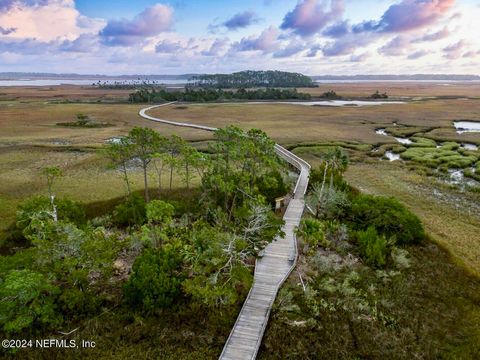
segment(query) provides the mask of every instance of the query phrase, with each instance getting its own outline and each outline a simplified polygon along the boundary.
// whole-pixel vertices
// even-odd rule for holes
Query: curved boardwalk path
[[[277,144],[275,148],[278,155],[297,169],[300,173],[291,199],[284,215],[285,224],[282,229],[286,237],[278,237],[265,248],[263,257],[257,259],[255,269],[253,284],[221,354],[220,359],[230,360],[245,359],[255,359],[268,321],[271,309],[279,289],[296,265],[297,253],[297,245],[294,230],[298,226],[305,207],[304,197],[308,184],[310,168],[309,164],[294,154]],[[146,112],[154,108],[171,104],[171,103],[153,106],[140,110],[139,115],[146,119],[172,125],[211,131],[215,131],[215,128],[192,124],[159,119],[146,114]]]

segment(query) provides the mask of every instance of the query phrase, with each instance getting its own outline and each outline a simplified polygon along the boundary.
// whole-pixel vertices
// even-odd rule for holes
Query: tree
[[[173,182],[173,177],[174,169],[179,165],[178,157],[180,153],[185,141],[178,136],[172,134],[172,137],[167,141],[166,146],[166,151],[168,155],[166,159],[168,164],[170,168],[169,185],[169,189],[172,190]]]
[[[329,153],[328,160],[331,169],[330,174],[330,189],[333,189],[333,180],[334,174],[339,173],[341,176],[347,168],[349,162],[348,155],[339,147],[337,147]]]
[[[156,152],[161,139],[160,135],[152,129],[148,128],[142,128],[136,127],[129,132],[128,137],[132,145],[132,153],[134,157],[138,158],[141,162],[142,167],[143,171],[144,181],[144,192],[145,200],[148,204],[149,200],[148,179],[148,166],[151,161],[153,156]]]
[[[128,137],[122,137],[117,141],[109,143],[106,149],[106,153],[112,163],[116,167],[120,167],[127,188],[127,192],[130,197],[131,193],[131,188],[128,176],[128,166],[133,156],[133,145]]]
[[[205,198],[210,200],[223,209],[231,220],[235,208],[240,208],[247,199],[256,199],[259,194],[259,189],[265,181],[265,176],[274,176],[274,171],[280,167],[279,159],[275,152],[274,143],[263,131],[253,129],[246,133],[237,127],[231,126],[217,130],[214,135],[216,140],[211,146],[210,150],[214,155],[208,169],[202,178],[202,186]]]
[[[253,278],[248,268],[249,256],[246,242],[236,235],[224,231],[218,227],[213,227],[202,222],[197,222],[187,237],[188,243],[183,247],[182,251],[185,263],[189,276],[183,283],[183,290],[198,303],[211,307],[234,304],[238,299],[240,291],[247,292]]]
[[[31,329],[37,326],[53,325],[59,323],[61,319],[55,307],[55,298],[59,294],[60,290],[52,284],[50,280],[40,273],[28,270],[11,270],[0,284],[0,323],[3,324],[3,330],[8,333],[19,332],[25,329]]]
[[[57,167],[47,167],[43,169],[43,173],[46,177],[49,195],[52,209],[52,214],[54,221],[58,221],[57,206],[56,208],[55,201],[55,196],[53,190],[53,185],[55,180],[62,175],[61,169]]]
[[[160,138],[157,144],[157,149],[152,155],[153,164],[157,174],[158,180],[158,185],[159,191],[161,191],[162,185],[162,178],[163,170],[168,161],[168,154],[166,153],[168,148],[168,139],[164,137],[160,137]]]
[[[183,172],[187,189],[189,189],[190,180],[193,176],[191,173],[191,167],[197,168],[198,171],[201,167],[202,163],[204,160],[203,156],[193,147],[189,144],[184,141],[181,145],[180,152],[182,159],[184,167]]]

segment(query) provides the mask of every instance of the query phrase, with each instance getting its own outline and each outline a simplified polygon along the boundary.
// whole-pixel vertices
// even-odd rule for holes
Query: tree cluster
[[[130,193],[124,202],[99,217],[87,220],[82,205],[55,197],[55,181],[62,173],[57,167],[44,171],[50,195],[29,200],[18,209],[17,226],[31,246],[2,258],[0,264],[0,328],[6,334],[37,334],[47,328],[65,332],[107,309],[120,306],[127,314],[133,311],[150,315],[166,308],[191,306],[209,309],[237,304],[247,293],[252,281],[252,268],[256,257],[267,244],[280,234],[283,222],[274,215],[271,205],[273,198],[288,191],[281,175],[281,162],[274,152],[274,142],[259,130],[243,131],[233,126],[215,132],[209,155],[201,154],[178,137],[166,138],[149,128],[135,128],[126,136],[107,146],[106,153],[116,168],[120,170]],[[173,173],[180,173],[186,187],[190,185],[194,174],[201,178],[200,189],[186,192],[194,206],[157,198],[149,190],[148,175],[151,170],[162,171],[164,166],[169,170],[171,188]],[[141,168],[144,177],[144,198],[135,193],[129,177],[133,167]]]
[[[278,89],[272,88],[249,90],[242,88],[235,91],[225,91],[221,89],[200,89],[186,88],[185,91],[167,91],[163,89],[157,90],[155,89],[143,88],[129,95],[129,102],[136,103],[146,103],[168,101],[206,102],[236,100],[311,100],[311,95],[307,93],[303,93],[299,92],[295,89]]]
[[[309,77],[299,73],[276,71],[242,71],[230,74],[208,74],[195,76],[191,78],[189,84],[196,87],[211,88],[244,88],[267,87],[317,87],[313,80]]]

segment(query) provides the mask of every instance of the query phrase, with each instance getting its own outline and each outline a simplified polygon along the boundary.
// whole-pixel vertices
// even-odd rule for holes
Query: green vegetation
[[[109,123],[100,123],[90,119],[87,115],[80,113],[76,115],[76,116],[78,120],[74,122],[63,122],[55,124],[58,126],[77,128],[101,128],[113,126],[115,126]]]
[[[370,96],[370,98],[375,99],[388,99],[389,97],[386,92],[382,93],[379,93],[378,89],[377,91]]]
[[[386,264],[387,250],[387,241],[384,235],[379,236],[375,227],[373,226],[369,226],[366,231],[359,231],[357,234],[358,243],[361,256],[364,258],[366,263],[372,266],[381,268]]]
[[[47,197],[34,198],[18,209],[17,230],[26,240],[26,246],[2,257],[0,272],[0,294],[3,300],[0,309],[4,336],[39,336],[66,327],[78,327],[103,313],[106,309],[123,318],[119,323],[127,326],[132,316],[154,316],[183,307],[200,309],[204,313],[228,312],[240,305],[250,287],[252,279],[252,265],[259,252],[280,233],[282,222],[274,214],[270,205],[274,196],[285,189],[282,164],[274,152],[274,142],[259,130],[243,131],[234,127],[217,130],[208,155],[203,156],[204,164],[199,174],[202,185],[200,189],[188,191],[184,202],[153,199],[155,192],[144,192],[145,199],[132,191],[112,212],[100,214],[85,222],[85,211],[79,205],[68,200],[55,199],[55,180],[61,172],[53,168],[46,169],[53,206]],[[180,148],[189,146],[176,137],[164,138],[151,129],[135,128],[121,142],[107,145],[106,155],[120,165],[119,158],[127,163],[122,179],[127,183],[130,173],[128,162],[137,159],[144,172],[149,174],[156,158],[170,159],[171,172],[185,172],[186,163],[195,158],[193,148],[186,152]],[[174,322],[192,321],[190,315]],[[229,324],[221,330],[224,336],[228,333]],[[203,205],[191,208],[189,201]],[[12,296],[18,290],[21,296]]]
[[[480,282],[452,264],[448,255],[432,243],[420,246],[419,242],[425,240],[424,228],[416,215],[392,198],[360,194],[344,182],[337,170],[333,177],[335,190],[347,193],[350,204],[343,215],[331,218],[323,211],[321,220],[305,218],[298,230],[300,257],[296,272],[291,276],[278,295],[269,325],[259,355],[259,359],[280,358],[335,358],[346,359],[359,358],[386,359],[406,358],[413,355],[428,358],[472,358],[480,349],[480,333],[476,324],[480,316],[480,308],[472,303],[479,300]],[[324,149],[323,161],[312,173],[311,197],[330,176],[323,171],[329,157]]]
[[[1,230],[8,228],[19,209],[18,226],[10,227],[0,262],[0,297],[12,300],[0,303],[0,322],[4,338],[22,337],[96,340],[97,348],[81,350],[28,349],[2,355],[7,358],[123,359],[139,357],[174,359],[217,359],[251,283],[254,255],[278,228],[268,204],[291,187],[283,168],[262,169],[251,188],[248,181],[238,181],[246,195],[233,201],[234,178],[242,165],[255,167],[248,162],[234,161],[229,176],[223,177],[224,162],[214,171],[218,144],[212,140],[213,134],[150,123],[151,128],[161,130],[169,145],[149,155],[147,167],[149,202],[145,201],[144,176],[141,161],[131,156],[132,144],[127,134],[140,120],[135,116],[142,105],[123,104],[131,90],[110,92],[77,87],[66,90],[5,89],[11,99],[0,105],[0,204]],[[313,202],[326,179],[316,218],[306,212],[298,233],[300,255],[298,265],[279,294],[266,332],[259,358],[475,358],[480,350],[479,270],[480,249],[478,245],[479,193],[463,191],[435,180],[436,167],[429,168],[415,161],[379,161],[368,156],[372,148],[400,152],[420,146],[432,150],[450,150],[464,157],[479,155],[478,151],[467,151],[458,145],[465,142],[480,144],[478,134],[456,134],[450,122],[456,118],[474,119],[478,114],[478,102],[446,98],[427,101],[424,97],[442,95],[475,96],[479,89],[472,85],[450,87],[415,87],[398,84],[387,89],[392,96],[419,96],[424,99],[399,105],[355,108],[311,107],[277,104],[187,104],[168,106],[151,111],[152,115],[218,127],[235,124],[244,128],[260,128],[314,165],[307,199]],[[375,213],[373,218],[377,225],[358,223],[350,216],[352,205],[357,204],[359,191],[396,198],[421,219],[428,234],[422,244],[402,245],[377,226],[385,221]],[[340,145],[351,159],[345,178],[359,190],[353,188],[334,170],[332,191],[330,187],[331,167],[325,172],[325,152]],[[58,122],[67,122],[80,112],[115,126],[96,130],[54,126]],[[366,98],[377,89],[368,84],[338,84],[331,88],[342,95]],[[414,143],[405,147],[374,133],[376,128],[387,128],[390,134],[403,137],[415,135]],[[261,210],[264,227],[249,238],[247,229],[254,205]],[[108,138],[120,142],[111,157],[98,150]],[[143,294],[133,299],[125,286],[136,278]],[[168,247],[176,248],[179,262],[171,265],[162,256]],[[53,222],[51,198],[25,201],[40,194],[53,195],[59,221]],[[220,178],[222,194],[212,197],[214,180],[205,178],[207,172]],[[478,159],[464,170],[466,176],[479,176],[480,163]],[[193,142],[179,151],[172,131]],[[194,160],[187,160],[193,146],[204,165],[197,170]],[[60,165],[62,176],[55,176],[49,187],[48,169]],[[132,267],[145,254],[154,254],[155,259]],[[299,90],[319,97],[327,88]],[[231,149],[233,157],[251,146],[247,146]],[[13,299],[12,289],[19,289],[23,296]],[[362,218],[372,210],[363,203]],[[434,149],[431,139],[442,145],[442,149]],[[113,95],[118,103],[107,105]],[[71,102],[57,103],[57,96]],[[19,203],[25,208],[22,219]],[[71,103],[86,99],[91,103]]]
[[[328,91],[323,93],[320,97],[326,99],[333,100],[337,100],[342,98],[342,97],[338,95],[335,91],[331,90]]]
[[[237,100],[310,100],[311,96],[307,93],[299,93],[297,90],[268,88],[264,89],[248,90],[241,88],[235,91],[229,91],[210,89],[199,89],[197,90],[188,88],[184,91],[178,91],[172,92],[164,90],[146,89],[139,90],[129,95],[129,102],[134,103],[145,103],[167,101],[207,102],[211,102]]]
[[[395,199],[368,195],[358,195],[352,199],[351,207],[346,218],[352,223],[355,228],[362,229],[367,229],[372,225],[377,231],[390,237],[395,236],[397,244],[413,244],[422,242],[425,237],[424,229],[419,219],[399,202]]]
[[[316,87],[316,85],[310,77],[297,73],[277,71],[242,71],[230,74],[221,74],[207,75],[209,74],[195,76],[190,79],[189,86],[208,88],[236,88],[234,89],[243,88],[268,87]]]
[[[131,304],[134,308],[139,308],[145,311],[152,311],[159,308],[167,308],[176,300],[180,298],[181,294],[182,277],[182,267],[183,261],[180,250],[175,244],[168,244],[156,251],[148,249],[141,254],[135,261],[133,265],[133,274],[125,285],[124,290],[126,301]]]
[[[459,147],[458,143],[444,143],[440,148],[430,147],[410,147],[405,151],[400,154],[403,159],[412,161],[434,168],[441,167],[443,170],[459,168],[464,168],[472,165],[478,161],[479,157],[473,153],[466,152],[462,153],[458,151]]]

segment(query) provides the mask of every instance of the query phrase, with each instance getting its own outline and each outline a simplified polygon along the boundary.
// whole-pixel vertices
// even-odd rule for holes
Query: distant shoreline
[[[71,79],[67,78],[45,79],[40,78],[28,79],[0,79],[0,87],[35,87],[58,86],[90,86],[99,82],[113,83],[118,82],[127,83],[137,81],[139,80],[115,79],[100,79],[96,78],[92,79]],[[321,85],[324,84],[371,84],[376,83],[381,84],[392,83],[416,83],[446,85],[452,84],[467,83],[475,84],[480,83],[480,79],[474,80],[422,80],[406,79],[402,80],[398,79],[380,80],[368,79],[332,79],[326,80],[314,80],[314,82]],[[175,79],[155,79],[155,82],[161,85],[171,86],[175,85],[182,87],[187,84],[187,80]]]

